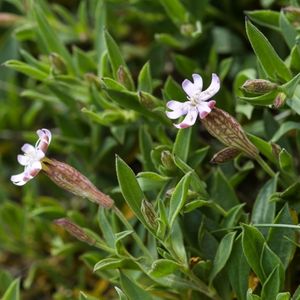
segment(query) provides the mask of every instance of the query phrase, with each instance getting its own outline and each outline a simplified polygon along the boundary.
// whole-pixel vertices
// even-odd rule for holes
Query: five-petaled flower
[[[16,185],[22,186],[23,185],[33,178],[39,173],[42,168],[42,164],[41,162],[45,156],[49,145],[51,141],[51,132],[47,129],[40,129],[36,131],[39,138],[35,145],[35,146],[28,144],[24,144],[21,149],[25,153],[22,155],[18,155],[17,159],[20,164],[24,167],[24,171],[19,174],[11,176],[11,181]]]
[[[220,81],[218,76],[213,73],[211,83],[206,90],[202,91],[203,85],[202,77],[198,74],[193,74],[193,84],[190,80],[186,79],[182,82],[182,87],[185,92],[188,96],[188,101],[184,102],[180,102],[172,100],[167,103],[167,107],[171,110],[166,112],[167,116],[171,119],[176,119],[183,115],[187,115],[182,122],[178,124],[173,124],[178,128],[186,128],[192,126],[195,122],[199,114],[200,119],[204,119],[211,111],[214,107],[217,102],[213,100],[207,101],[219,91],[220,87]]]

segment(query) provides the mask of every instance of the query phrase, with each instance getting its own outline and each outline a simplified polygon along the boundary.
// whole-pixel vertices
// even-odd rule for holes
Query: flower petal
[[[171,112],[170,111],[166,111],[166,114],[168,118],[172,119],[176,119],[185,114],[187,114],[181,111],[183,110],[175,110]]]
[[[30,161],[30,157],[25,155],[19,155],[18,154],[17,159],[20,165],[24,166],[28,165]]]
[[[170,100],[172,101],[168,101],[166,105],[167,107],[168,108],[172,110],[176,110],[181,109],[185,102],[178,102],[180,101]]]
[[[168,111],[167,110],[166,114],[170,119],[176,119],[183,115],[187,114],[188,113],[189,101],[184,102],[172,101],[174,100],[167,102],[167,107],[173,110],[172,112]]]
[[[42,150],[44,154],[45,154],[51,141],[51,136],[52,138],[51,132],[47,129],[43,128],[45,129],[41,129],[37,130],[37,133],[39,137],[39,139],[36,144],[36,149],[38,149]]]
[[[180,129],[181,128],[186,128],[192,126],[195,122],[197,118],[198,114],[198,111],[196,107],[192,107],[188,112],[186,116],[182,122],[178,124],[174,124],[174,126]]]
[[[219,77],[215,74],[213,72],[212,76],[212,80],[210,86],[204,91],[200,93],[199,100],[201,101],[205,101],[209,99],[213,96],[219,91],[220,87],[220,81]]]
[[[25,172],[22,172],[22,173],[15,175],[11,176],[10,180],[14,183],[13,184],[20,186],[24,185],[24,184],[30,180],[30,179],[25,180]]]
[[[27,143],[23,145],[21,149],[25,154],[32,153],[35,151],[35,147]]]
[[[197,106],[197,107],[199,114],[200,119],[204,119],[211,111],[214,106],[215,106],[216,103],[213,99],[212,101],[206,102],[202,102],[198,105]]]
[[[194,86],[197,88],[198,92],[202,91],[203,86],[203,82],[202,77],[198,74],[192,74],[192,75],[194,82]]]
[[[182,82],[182,87],[185,92],[189,97],[193,97],[197,92],[197,88],[196,87],[190,80],[186,79]]]

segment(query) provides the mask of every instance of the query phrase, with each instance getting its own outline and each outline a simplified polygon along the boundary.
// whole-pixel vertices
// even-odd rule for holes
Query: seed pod
[[[241,87],[241,89],[249,93],[262,94],[264,94],[276,89],[277,88],[277,84],[273,83],[268,80],[260,79],[255,79],[253,80],[247,80]]]
[[[254,159],[258,156],[259,152],[255,145],[253,145],[247,137],[241,126],[236,119],[226,112],[218,108],[214,108],[204,119],[200,119],[202,123],[211,135],[215,137],[222,142],[226,146],[235,148],[243,152]]]
[[[214,155],[210,161],[212,163],[217,164],[221,164],[231,160],[235,158],[240,152],[241,151],[236,148],[232,147],[227,147],[214,154]]]
[[[107,195],[98,190],[89,180],[88,178],[83,175],[78,171],[74,168],[67,164],[58,161],[54,159],[50,159],[46,158],[48,159],[43,160],[43,170],[50,179],[56,184],[62,188],[80,197],[87,198],[92,201],[106,208],[110,208],[114,205],[114,201]]]
[[[70,220],[66,218],[62,218],[60,219],[54,220],[54,223],[68,231],[70,234],[76,238],[81,241],[89,244],[90,245],[94,245],[96,244],[96,240],[85,232],[84,230]]]

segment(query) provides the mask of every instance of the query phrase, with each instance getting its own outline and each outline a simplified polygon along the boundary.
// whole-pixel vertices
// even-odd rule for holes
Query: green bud
[[[67,72],[67,68],[65,63],[62,57],[56,53],[51,53],[49,56],[50,61],[54,74],[66,74]]]
[[[214,154],[210,162],[216,164],[221,164],[229,161],[235,158],[240,152],[241,151],[236,148],[232,147],[227,147]]]
[[[117,81],[127,88],[127,89],[132,90],[134,89],[134,83],[131,75],[127,68],[121,65],[120,65],[117,71]]]
[[[284,103],[287,97],[285,93],[281,92],[279,93],[278,93],[274,100],[273,104],[274,108],[278,108],[277,109],[281,107]]]
[[[264,94],[276,89],[278,85],[267,80],[261,79],[254,79],[252,80],[248,80],[242,85],[241,89],[245,91],[245,92],[257,94]]]
[[[201,120],[202,123],[211,135],[215,137],[222,142],[226,146],[235,148],[243,152],[249,156],[253,158],[257,158],[259,152],[255,145],[250,142],[245,133],[243,129],[236,119],[226,112],[222,110],[215,107],[205,118]]]
[[[150,110],[155,109],[153,108],[157,107],[158,100],[152,95],[150,93],[139,91],[138,94],[139,102],[145,107]]]
[[[165,150],[161,152],[161,161],[163,165],[167,170],[172,171],[176,169],[176,166],[174,162],[174,158],[170,151],[166,150]]]
[[[142,200],[141,211],[145,219],[148,224],[152,229],[156,230],[158,226],[157,216],[153,206],[151,202],[150,202],[145,199]]]
[[[90,83],[95,85],[100,91],[101,87],[101,82],[100,78],[96,75],[92,73],[88,73],[84,74],[84,77],[86,81]]]

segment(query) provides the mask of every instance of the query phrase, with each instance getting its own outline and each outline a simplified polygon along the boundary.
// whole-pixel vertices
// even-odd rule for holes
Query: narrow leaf
[[[246,20],[246,30],[248,37],[253,49],[261,64],[264,70],[267,74],[270,79],[277,80],[278,78],[284,82],[288,81],[292,78],[290,71],[275,51],[273,47],[264,35],[250,22]]]

